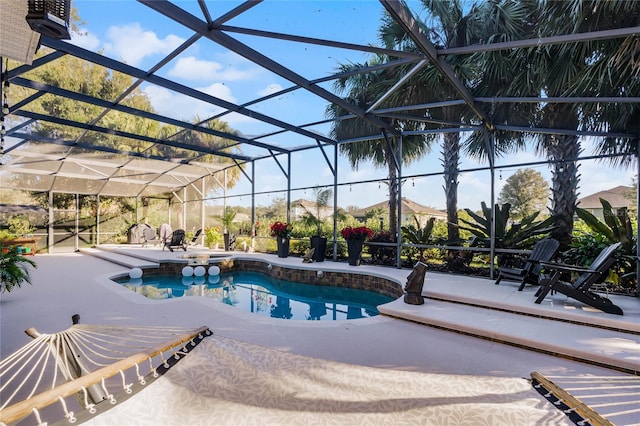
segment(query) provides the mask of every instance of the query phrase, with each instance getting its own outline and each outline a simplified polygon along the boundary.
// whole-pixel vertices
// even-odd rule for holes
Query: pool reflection
[[[164,276],[146,277],[134,280],[124,280],[119,283],[136,292],[152,299],[163,299],[196,296],[207,297],[252,313],[273,318],[316,321],[368,318],[378,315],[376,306],[391,301],[392,299],[374,292],[354,289],[314,285],[278,280],[263,274],[251,272],[235,272],[212,276],[186,277]]]

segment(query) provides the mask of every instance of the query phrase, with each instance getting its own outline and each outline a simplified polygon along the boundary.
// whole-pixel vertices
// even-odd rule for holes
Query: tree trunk
[[[398,208],[398,196],[397,173],[396,166],[391,154],[387,152],[387,162],[389,173],[389,228],[391,236],[397,241],[397,231],[398,233],[397,224],[398,218],[397,214]]]
[[[552,165],[552,202],[551,213],[555,220],[554,224],[557,228],[550,234],[561,243],[560,250],[566,249],[572,238],[574,214],[577,201],[577,188],[579,181],[578,166],[575,161],[563,161],[567,159],[577,158],[581,149],[578,137],[569,135],[550,135],[545,139],[550,159],[557,162]]]
[[[442,153],[442,157],[444,177],[444,188],[446,199],[448,240],[454,244],[459,240],[459,231],[458,227],[453,225],[458,223],[458,214],[457,195],[460,155],[460,149],[459,145],[460,137],[460,133],[445,133]]]

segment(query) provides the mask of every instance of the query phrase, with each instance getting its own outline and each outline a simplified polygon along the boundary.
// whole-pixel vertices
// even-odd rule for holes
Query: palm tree
[[[585,68],[571,89],[570,95],[577,94],[587,96],[631,96],[640,92],[640,63],[637,59],[640,54],[640,38],[633,36],[602,41],[595,45],[596,50],[589,67]],[[636,135],[640,134],[640,105],[631,103],[591,103],[584,105],[583,112],[592,130],[609,131],[614,133]],[[640,25],[640,3],[619,0],[607,2],[602,6],[591,11],[600,13],[595,17],[601,29],[632,27]],[[616,166],[631,167],[637,157],[638,142],[637,138],[607,137],[597,148],[596,154],[608,156],[602,160],[607,161]]]
[[[327,117],[334,120],[330,135],[338,141],[371,136],[371,140],[362,140],[350,143],[340,143],[339,148],[341,153],[347,157],[352,168],[357,169],[362,162],[371,161],[375,167],[387,167],[389,183],[389,212],[390,234],[397,235],[397,227],[398,179],[397,169],[394,159],[399,147],[399,141],[396,137],[390,136],[387,142],[380,138],[381,131],[369,122],[355,118],[342,118],[348,113],[338,105],[330,104],[326,109]],[[394,80],[387,70],[378,70],[370,72],[357,73],[356,71],[368,68],[370,63],[362,64],[347,64],[339,67],[339,71],[347,76],[335,80],[334,87],[338,93],[346,93],[345,99],[363,110],[367,110],[374,102],[392,86]],[[408,164],[424,156],[429,151],[428,139],[421,136],[409,136],[402,139],[400,159],[403,163]],[[411,127],[395,119],[385,119],[397,130],[417,128],[415,124]],[[371,64],[384,63],[388,58],[376,55]]]
[[[605,45],[617,44],[621,41],[590,41],[571,44],[555,45],[544,48],[537,54],[529,55],[532,68],[538,70],[537,77],[534,81],[534,89],[549,96],[583,95],[595,90],[595,95],[603,95],[602,90],[608,84],[602,84],[603,76],[610,75],[611,69],[604,73],[601,67],[596,66],[603,53],[600,48]],[[580,137],[572,135],[547,134],[539,136],[537,148],[539,152],[544,152],[552,162],[552,214],[556,219],[557,230],[553,232],[553,237],[561,241],[561,247],[566,247],[571,240],[579,180],[578,167],[574,159],[578,157],[582,150]],[[544,2],[540,10],[538,30],[543,37],[571,33],[581,33],[612,28],[619,25],[624,16],[635,16],[632,20],[638,21],[638,2],[616,1],[598,1],[570,0]],[[569,130],[596,129],[602,125],[593,116],[585,105],[547,103],[540,111],[540,126]]]
[[[422,31],[437,48],[450,48],[495,41],[507,41],[519,38],[527,32],[529,5],[526,1],[496,1],[475,3],[468,9],[459,1],[422,0],[422,5],[428,16],[424,21],[414,16]],[[473,154],[481,142],[480,152],[486,153],[485,132],[476,132],[463,142],[460,131],[443,132],[442,149],[442,162],[448,221],[448,240],[452,243],[459,241],[457,198],[461,147]],[[483,55],[463,55],[448,57],[447,61],[458,77],[470,88],[489,90],[504,86],[510,77],[508,62],[492,62],[490,54],[500,58],[501,53],[491,53]],[[403,93],[410,93],[412,102],[420,104],[458,98],[459,94],[453,86],[446,81],[436,67],[429,65],[416,74],[403,89]],[[424,115],[449,127],[461,127],[464,123],[481,124],[478,116],[465,106],[448,106],[437,109],[430,109]],[[394,20],[386,18],[381,33],[386,45],[415,51],[415,46],[404,31]],[[514,145],[519,147],[522,143],[521,135],[516,137],[512,134],[503,134],[503,151]],[[498,111],[492,111],[492,116],[515,114],[509,107]]]
[[[543,46],[533,48],[475,54],[476,58],[485,70],[474,89],[476,96],[588,96],[620,95],[638,90],[638,81],[631,78],[640,72],[640,65],[629,59],[640,50],[640,43],[632,38],[622,40],[618,39]],[[496,105],[491,113],[494,123],[567,130],[564,134],[544,134],[532,132],[513,138],[513,134],[498,132],[497,155],[523,148],[526,137],[534,137],[537,152],[547,157],[551,163],[552,175],[552,202],[551,213],[555,218],[557,227],[552,234],[565,248],[571,240],[579,179],[578,166],[574,160],[582,151],[580,138],[570,133],[580,129],[593,130],[620,129],[627,128],[640,114],[637,106],[589,104],[548,103],[542,104],[512,104]],[[519,38],[549,37],[566,34],[638,25],[638,2],[616,1],[539,1],[520,2],[528,12]],[[601,145],[601,154],[623,149],[636,153],[634,142],[610,139],[608,144]],[[480,156],[485,155],[484,144],[476,142],[469,146],[470,153]]]

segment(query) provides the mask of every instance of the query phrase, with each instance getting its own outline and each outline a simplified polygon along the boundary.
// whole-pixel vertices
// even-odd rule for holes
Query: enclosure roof
[[[453,55],[466,55],[482,51],[532,48],[547,45],[622,38],[640,35],[640,27],[616,28],[590,33],[569,34],[548,38],[525,39],[448,49],[438,48],[420,31],[408,10],[420,10],[419,2],[380,0],[381,8],[410,35],[419,50],[411,52],[381,48],[377,39],[360,40],[358,28],[379,26],[380,22],[363,22],[360,8],[379,6],[370,2],[357,2],[344,19],[354,30],[350,39],[334,40],[330,22],[323,22],[323,13],[308,13],[303,22],[297,22],[295,28],[304,28],[303,32],[287,32],[288,26],[275,25],[284,18],[271,12],[277,2],[267,1],[226,2],[208,1],[170,3],[165,0],[142,0],[115,3],[122,14],[156,13],[156,29],[164,37],[163,26],[176,23],[181,26],[180,43],[157,64],[143,69],[69,42],[40,36],[42,55],[31,61],[37,37],[24,21],[26,2],[0,0],[3,11],[0,55],[21,60],[29,64],[2,63],[5,80],[11,85],[28,89],[31,95],[11,104],[6,119],[5,147],[0,174],[4,186],[21,189],[89,194],[144,196],[175,193],[226,167],[249,166],[254,160],[279,161],[282,155],[309,149],[323,150],[352,140],[334,140],[329,133],[330,123],[325,113],[328,104],[335,104],[349,112],[338,120],[356,119],[365,121],[380,131],[372,136],[384,143],[387,137],[400,134],[401,130],[390,125],[390,118],[399,117],[424,122],[423,133],[496,129],[567,134],[595,134],[554,128],[538,129],[492,121],[491,109],[498,103],[551,102],[615,102],[638,103],[640,98],[627,96],[604,98],[479,97],[474,95],[445,59]],[[212,95],[207,90],[180,83],[167,72],[167,66],[188,59],[197,41],[200,50],[222,48],[229,54],[249,61],[265,73],[271,74],[280,87],[257,98],[230,100]],[[124,73],[132,78],[132,86],[115,98],[106,99],[34,80],[31,71],[57,62],[70,55],[113,72]],[[337,64],[363,63],[372,53],[395,58],[385,65],[369,65],[361,74],[381,69],[405,66],[409,70],[390,91],[365,109],[342,98],[334,87],[335,80],[346,75],[337,72]],[[443,81],[454,89],[456,96],[425,105],[408,104],[396,109],[381,108],[385,99],[394,92],[402,90],[404,81],[427,63],[433,63]],[[129,95],[139,87],[178,94],[193,102],[206,103],[213,113],[196,124],[180,117],[179,105],[172,114],[146,111],[129,104]],[[87,121],[74,121],[38,111],[33,107],[35,99],[63,98],[97,108],[102,112]],[[170,124],[179,130],[169,136],[157,130],[146,132],[116,127],[108,118],[115,111],[138,118],[151,129]],[[411,117],[413,111],[436,110],[457,104],[469,111],[464,121],[425,120],[424,115]],[[36,124],[46,122],[81,131],[72,140],[34,132]],[[207,126],[213,119],[226,120],[232,118],[234,131],[218,131]],[[186,136],[191,132],[202,140],[223,139],[227,144],[198,144]],[[309,120],[292,121],[290,109],[298,109],[301,117],[314,116]],[[263,25],[246,26],[249,17],[264,16]],[[317,65],[310,74],[300,63],[310,61]],[[285,59],[284,51],[300,53],[297,60]],[[113,7],[114,3],[103,2],[104,7]],[[334,7],[335,3],[327,1],[326,8]],[[619,137],[638,137],[622,133]]]

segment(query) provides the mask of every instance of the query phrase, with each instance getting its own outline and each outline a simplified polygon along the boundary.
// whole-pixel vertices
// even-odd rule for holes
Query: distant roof
[[[627,207],[631,204],[631,200],[628,195],[633,191],[633,187],[623,186],[622,185],[592,194],[578,200],[578,207],[585,209],[602,208],[600,198],[607,200],[613,208]]]
[[[446,218],[446,212],[422,205],[409,199],[402,197],[402,213],[407,214],[426,215],[439,218]],[[355,217],[364,217],[367,211],[378,209],[383,209],[386,213],[389,209],[389,201],[385,201],[354,211],[351,214]]]

